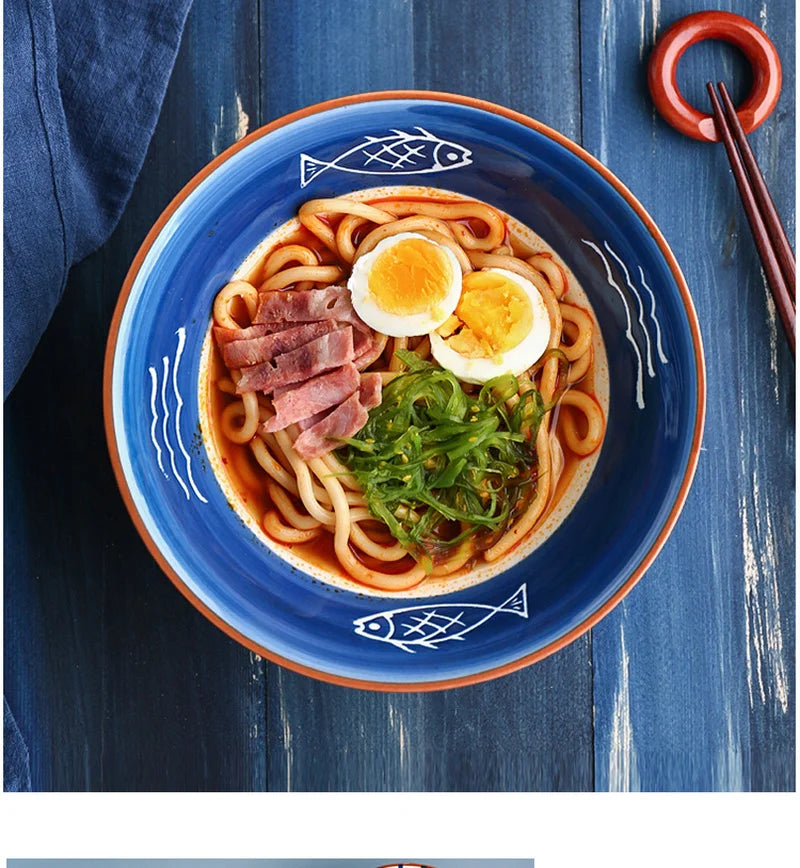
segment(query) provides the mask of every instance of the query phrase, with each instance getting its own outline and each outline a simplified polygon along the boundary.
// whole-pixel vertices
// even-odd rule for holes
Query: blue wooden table
[[[688,0],[495,0],[491,3],[443,0],[195,0],[150,152],[122,221],[106,246],[73,270],[64,300],[26,373],[5,406],[5,691],[30,750],[34,789],[397,790],[792,790],[795,785],[794,364],[784,342],[722,149],[683,138],[659,119],[646,93],[645,62],[656,35],[676,19],[701,7]],[[623,603],[590,633],[544,661],[496,682],[434,694],[382,695],[325,685],[267,663],[227,638],[192,608],[161,573],[133,528],[116,487],[103,439],[101,378],[105,337],[125,271],[151,224],[181,186],[210,159],[251,129],[307,104],[352,92],[398,88],[445,90],[485,98],[533,116],[582,144],[625,182],[658,222],[685,272],[700,318],[707,358],[709,415],[697,476],[681,518],[658,560]],[[756,21],[776,43],[784,63],[784,88],[777,110],[750,138],[790,234],[794,236],[794,4],[789,0],[720,3]],[[724,77],[740,100],[748,87],[747,67],[732,49],[706,43],[688,51],[678,77],[689,99],[705,107],[705,81]]]

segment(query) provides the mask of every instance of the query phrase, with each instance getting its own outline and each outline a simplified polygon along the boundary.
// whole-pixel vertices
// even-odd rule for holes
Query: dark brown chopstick
[[[776,249],[779,245],[767,227],[756,192],[760,188],[751,185],[751,180],[735,141],[734,137],[712,83],[708,82],[707,87],[711,100],[717,129],[725,147],[737,186],[770,289],[793,355],[795,354],[795,319],[794,286],[790,292]],[[761,175],[753,158],[756,175]]]
[[[750,179],[763,218],[773,242],[781,270],[792,298],[795,298],[796,267],[794,254],[766,183],[743,129],[730,96],[724,83],[718,82],[718,87],[728,122],[739,149]]]

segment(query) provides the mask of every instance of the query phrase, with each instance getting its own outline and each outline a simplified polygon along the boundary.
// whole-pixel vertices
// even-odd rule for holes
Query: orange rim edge
[[[479,683],[511,673],[549,656],[572,642],[595,625],[623,599],[651,565],[669,536],[685,503],[697,465],[705,420],[706,394],[704,355],[697,315],[685,280],[675,257],[654,221],[638,200],[612,173],[587,151],[558,132],[520,113],[481,99],[434,91],[398,90],[350,95],[318,103],[284,116],[256,130],[232,145],[208,164],[185,185],[162,213],[145,238],[128,271],[114,311],[105,353],[103,387],[104,424],[110,457],[119,488],[131,519],[154,559],[185,598],[208,619],[233,639],[268,660],[294,671],[332,684],[388,692],[414,692],[431,691]],[[455,103],[501,115],[547,136],[580,157],[617,190],[635,211],[653,237],[672,271],[684,302],[694,343],[697,380],[697,414],[689,459],[684,477],[674,504],[657,538],[636,569],[608,601],[568,633],[535,652],[501,666],[462,677],[417,683],[384,683],[345,677],[304,666],[260,646],[236,630],[207,607],[182,581],[153,542],[135,507],[122,469],[113,428],[111,392],[113,361],[121,318],[138,271],[157,236],[178,207],[203,180],[240,149],[274,130],[307,116],[347,105],[387,99],[424,99]]]

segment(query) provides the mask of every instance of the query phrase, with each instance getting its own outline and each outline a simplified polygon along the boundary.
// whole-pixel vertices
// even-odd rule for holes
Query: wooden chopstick
[[[728,122],[746,167],[763,218],[773,242],[781,270],[792,298],[795,298],[796,267],[794,254],[766,183],[743,129],[730,96],[724,82],[718,82],[718,87]]]
[[[743,205],[772,295],[776,305],[791,351],[795,355],[795,304],[782,270],[776,249],[781,243],[775,242],[762,214],[757,185],[751,187],[751,180],[739,151],[721,104],[712,83],[708,82],[707,87],[711,100],[716,126],[725,148]],[[761,175],[754,157],[755,174]]]

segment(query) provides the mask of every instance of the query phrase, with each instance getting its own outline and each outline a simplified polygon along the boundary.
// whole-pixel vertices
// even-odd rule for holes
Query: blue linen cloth
[[[4,14],[4,398],[9,394],[30,358],[65,287],[69,268],[101,245],[111,233],[121,215],[143,161],[156,122],[191,0],[6,0]]]
[[[4,312],[4,399],[14,387],[47,325],[65,287],[69,268],[104,243],[119,220],[143,161],[157,119],[191,0],[8,0],[4,4]],[[4,790],[31,789],[28,749],[4,698]]]

